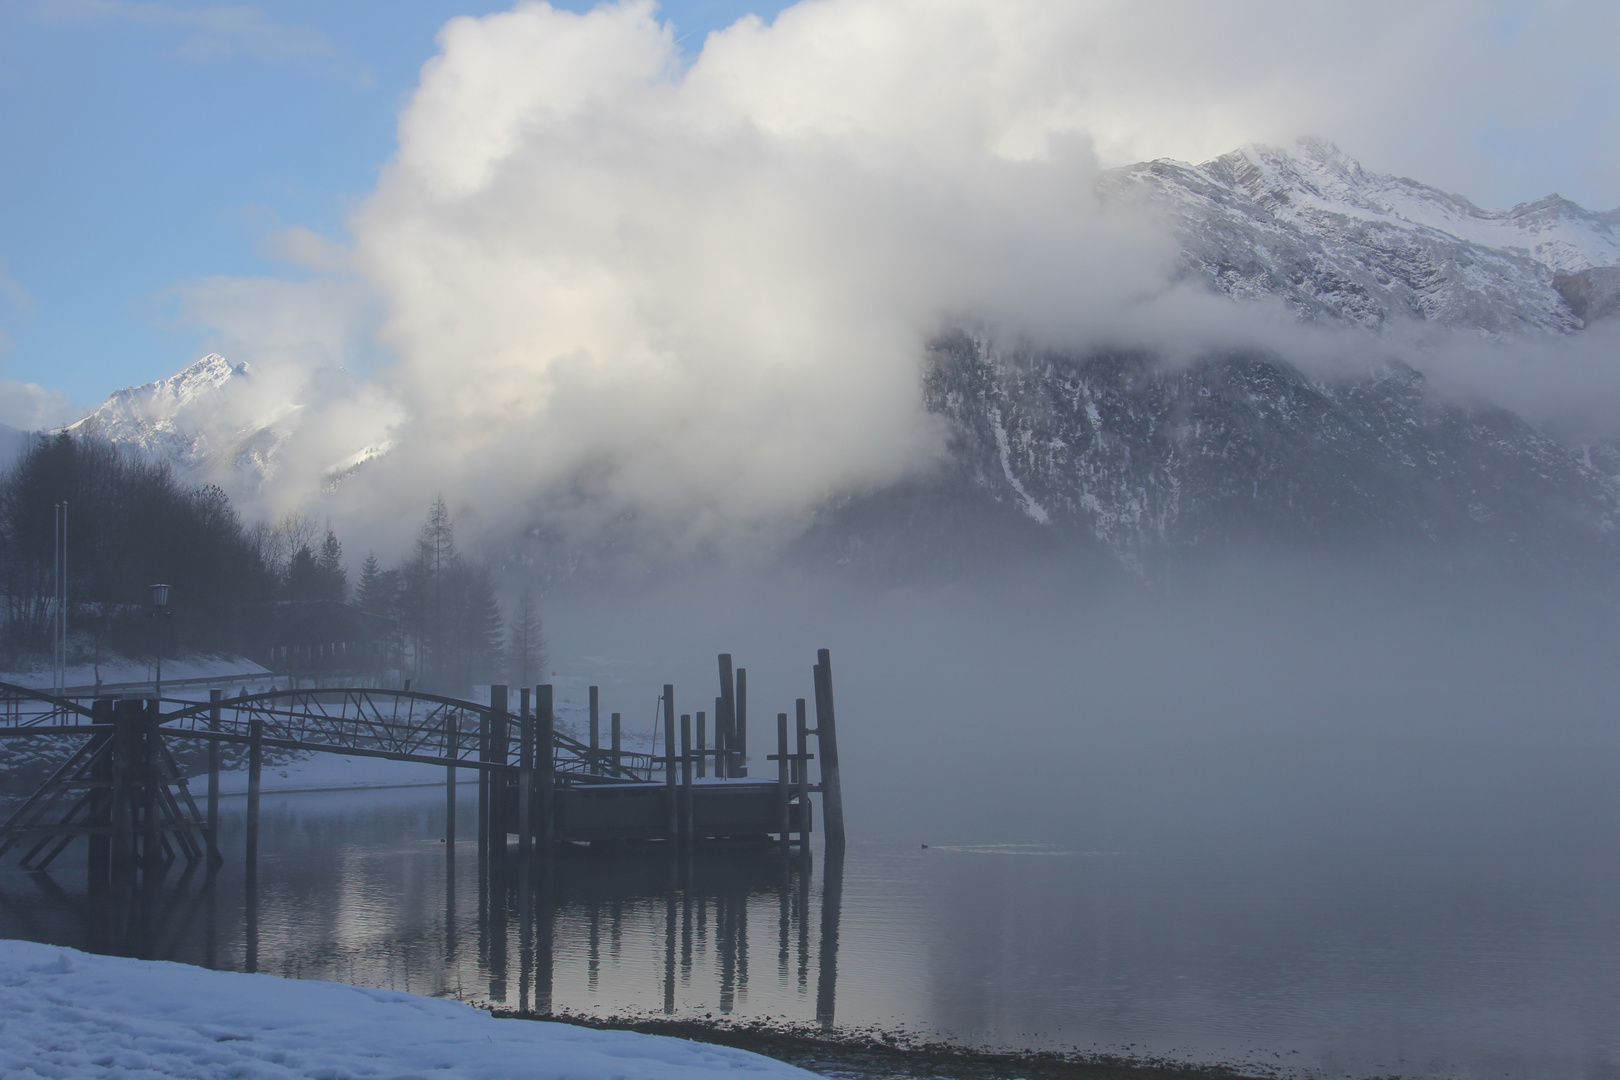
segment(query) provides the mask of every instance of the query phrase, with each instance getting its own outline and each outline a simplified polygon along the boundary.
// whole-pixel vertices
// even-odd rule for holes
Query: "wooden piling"
[[[796,777],[797,801],[800,808],[799,844],[802,851],[808,850],[809,838],[812,821],[809,798],[808,771],[808,732],[806,699],[800,698],[796,700],[796,756],[794,762]]]
[[[497,856],[504,856],[507,851],[507,838],[515,824],[509,819],[514,786],[509,773],[503,769],[491,773],[490,827],[492,849]],[[491,687],[490,723],[491,727],[491,761],[503,765],[510,765],[510,722],[508,706],[508,688],[502,685]]]
[[[790,790],[789,786],[790,768],[788,744],[788,714],[784,712],[777,715],[778,808],[779,838],[784,850],[789,842],[790,822]]]
[[[556,836],[555,767],[554,747],[555,737],[554,689],[552,684],[543,684],[536,687],[535,720],[535,801],[538,807],[535,828],[540,856],[549,858],[553,853]]]
[[[664,758],[666,782],[666,837],[672,844],[679,840],[679,817],[677,804],[676,735],[672,684],[665,684],[663,698],[663,718],[665,737],[665,751]]]
[[[681,753],[681,808],[680,827],[681,843],[689,848],[694,844],[693,821],[693,789],[692,718],[690,714],[682,714],[680,735]]]
[[[163,864],[162,808],[161,803],[163,788],[160,757],[161,737],[160,727],[161,711],[159,698],[148,699],[142,742],[141,765],[143,785],[142,817],[143,847],[143,862],[148,870],[155,870]]]
[[[135,843],[133,795],[134,777],[133,758],[137,747],[142,708],[139,701],[121,700],[115,703],[111,777],[112,798],[110,860],[115,876],[123,877],[133,872],[135,864]]]
[[[488,768],[480,768],[478,772],[478,839],[480,852],[485,852],[489,849],[491,832],[490,823],[490,808],[491,776]],[[491,759],[491,727],[488,712],[480,712],[477,750],[479,762],[488,763]]]
[[[735,690],[736,698],[734,728],[734,767],[730,775],[741,778],[748,777],[747,730],[747,710],[746,669],[739,667],[736,671],[736,681]]]
[[[724,711],[724,699],[717,696],[714,700],[714,728],[713,747],[714,775],[718,778],[727,777],[727,740],[722,719]]]
[[[207,807],[207,833],[206,837],[208,864],[210,871],[223,861],[219,846],[220,755],[220,743],[218,739],[210,739],[207,746],[208,768]],[[209,732],[216,734],[221,730],[221,703],[223,691],[214,688],[210,693]]]
[[[88,880],[93,890],[105,887],[108,883],[108,874],[111,867],[112,823],[113,805],[112,774],[114,754],[112,734],[104,734],[96,737],[101,741],[101,752],[96,754],[92,768],[92,779],[100,786],[92,792],[91,823],[108,830],[102,835],[88,836]],[[115,722],[114,702],[111,698],[101,697],[92,702],[92,722],[98,726],[109,727]]]
[[[530,692],[528,687],[521,687],[519,693],[518,723],[519,727],[518,750],[519,765],[515,787],[515,819],[511,822],[518,837],[518,848],[520,855],[527,857],[533,851],[533,765],[535,754],[535,733],[530,710]],[[501,698],[509,703],[509,688],[500,686]]]
[[[611,714],[610,726],[611,754],[611,761],[614,777],[622,776],[622,737],[621,714],[616,712]]]
[[[816,734],[820,758],[820,772],[823,797],[823,818],[829,844],[843,845],[845,838],[845,831],[838,756],[833,688],[829,650],[818,650],[818,663],[814,668],[817,718]]]
[[[707,776],[707,756],[706,727],[707,715],[703,710],[696,713],[695,760],[696,777],[703,778]]]
[[[246,821],[245,862],[250,871],[256,873],[259,835],[261,783],[263,760],[263,719],[256,709],[250,717],[249,770]]]
[[[717,769],[717,776],[729,777],[736,775],[733,769],[736,740],[736,686],[733,671],[733,659],[731,654],[719,654],[720,702],[717,706],[716,726],[717,730],[717,749],[723,749],[726,764],[723,771]]]
[[[588,689],[589,700],[588,715],[589,752],[588,763],[588,771],[590,775],[600,775],[602,771],[600,757],[599,696],[599,686],[592,685]]]
[[[459,712],[452,709],[446,712],[445,757],[451,762],[446,769],[446,812],[445,841],[448,847],[447,854],[453,858],[457,827],[457,768],[456,763],[459,753]]]

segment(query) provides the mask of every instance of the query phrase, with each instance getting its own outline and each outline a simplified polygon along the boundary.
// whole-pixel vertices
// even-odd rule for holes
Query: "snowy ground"
[[[100,956],[28,942],[0,940],[0,1075],[17,1080],[162,1077],[202,1080],[308,1078],[351,1080],[376,1077],[555,1078],[601,1080],[715,1077],[808,1080],[813,1074],[749,1052],[673,1038],[495,1017],[460,1003],[377,989],[214,971],[185,965]]]
[[[188,688],[185,683],[197,680],[213,680],[221,685],[230,684],[233,693],[239,683],[254,691],[265,689],[275,676],[260,665],[239,657],[190,656],[166,659],[162,665],[166,697],[195,697],[207,701],[208,687]],[[155,665],[116,656],[98,664],[76,663],[64,669],[65,685],[71,691],[85,691],[99,684],[109,692],[125,687],[150,686],[156,674]],[[0,672],[0,682],[49,691],[53,687],[54,671],[48,665],[23,670]],[[185,693],[186,689],[194,689],[196,694]]]

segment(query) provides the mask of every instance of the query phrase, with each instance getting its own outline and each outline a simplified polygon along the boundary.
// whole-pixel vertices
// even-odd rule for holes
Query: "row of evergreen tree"
[[[504,624],[492,568],[457,551],[450,513],[442,497],[435,500],[409,554],[396,567],[384,569],[374,554],[367,555],[352,596],[341,543],[333,530],[295,513],[274,524],[246,525],[218,487],[187,488],[167,468],[100,441],[61,434],[36,438],[0,480],[0,658],[14,668],[31,656],[48,655],[57,615],[56,507],[67,503],[67,619],[76,647],[102,654],[265,653],[268,631],[283,605],[350,604],[389,621],[384,663],[422,687],[463,694],[473,683],[507,680],[519,686],[541,681],[546,661],[544,637],[532,593],[523,590],[510,625]],[[171,585],[172,619],[151,619],[150,586],[157,581]]]
[[[373,552],[364,561],[358,578],[355,603],[361,610],[390,619],[389,656],[400,669],[410,671],[418,686],[430,687],[459,687],[503,680],[522,687],[539,681],[546,661],[544,636],[531,592],[525,587],[510,625],[504,625],[490,565],[465,558],[456,548],[452,518],[442,497],[435,500],[411,550],[396,568],[384,569]]]

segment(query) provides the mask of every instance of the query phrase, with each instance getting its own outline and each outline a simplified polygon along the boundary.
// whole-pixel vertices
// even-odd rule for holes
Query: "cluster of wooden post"
[[[517,724],[517,771],[479,769],[479,850],[499,857],[506,853],[509,834],[517,834],[519,854],[550,854],[555,842],[555,727],[553,687],[546,683],[532,688],[520,688],[517,715],[510,710],[510,690],[506,685],[491,686],[490,708],[481,714],[477,760],[489,764],[510,764],[513,741],[512,724]],[[447,766],[447,842],[454,844],[455,765]],[[453,722],[446,725],[446,757],[457,760],[461,748]]]
[[[90,865],[118,869],[173,861],[169,836],[189,860],[207,856],[211,867],[219,863],[219,779],[222,694],[210,691],[207,813],[186,821],[169,783],[179,767],[165,776],[158,702],[98,700],[94,707],[108,727],[106,752],[94,761],[105,783],[92,793],[92,819],[107,826],[90,834]],[[479,769],[478,835],[481,852],[504,855],[509,834],[517,833],[519,853],[551,854],[556,842],[555,716],[552,685],[520,688],[517,713],[513,716],[508,686],[492,686],[489,710],[482,712],[475,746],[478,762],[509,765],[517,724],[518,769]],[[730,653],[719,656],[720,694],[715,700],[712,747],[705,712],[680,715],[677,728],[673,685],[666,684],[661,698],[668,839],[687,847],[694,842],[694,780],[707,777],[711,762],[716,779],[747,777],[747,670],[733,667]],[[813,673],[816,728],[809,728],[805,698],[796,700],[795,742],[789,750],[788,713],[777,715],[777,775],[779,841],[807,846],[811,826],[810,793],[820,792],[828,844],[843,844],[844,831],[829,653],[821,649]],[[250,717],[245,852],[249,868],[257,864],[264,744],[264,720],[256,712]],[[589,687],[589,774],[623,775],[622,714],[611,713],[610,749],[604,753],[600,741],[599,690]],[[457,767],[446,768],[446,838],[453,854],[456,831]],[[455,762],[466,748],[456,711],[446,713],[444,757]],[[810,785],[808,736],[815,735],[820,753],[820,784]],[[201,824],[202,845],[187,826]]]
[[[93,724],[106,729],[85,748],[91,756],[84,800],[91,881],[103,880],[109,872],[116,877],[159,871],[181,856],[193,863],[207,856],[211,867],[219,862],[217,835],[217,766],[211,780],[209,816],[203,819],[162,736],[159,700],[99,698],[92,703]],[[47,867],[80,829],[53,839],[57,846],[35,868]],[[39,853],[38,847],[23,858],[25,863]]]
[[[705,779],[711,758],[716,779],[747,777],[747,694],[746,669],[734,668],[732,654],[719,654],[720,695],[715,699],[713,746],[708,746],[706,713],[680,714],[678,744],[673,686],[666,683],[661,699],[664,736],[664,769],[667,806],[667,836],[685,847],[695,842],[693,779]],[[805,699],[796,699],[797,724],[795,750],[789,751],[787,713],[777,715],[777,753],[766,757],[778,762],[778,840],[785,846],[793,842],[795,834],[801,848],[808,845],[812,819],[809,795],[813,789],[823,795],[823,817],[829,844],[843,845],[845,838],[829,651],[822,649],[812,670],[817,727],[809,728]],[[821,781],[814,789],[810,783],[808,763],[816,758],[808,749],[808,737],[815,734],[821,753]]]

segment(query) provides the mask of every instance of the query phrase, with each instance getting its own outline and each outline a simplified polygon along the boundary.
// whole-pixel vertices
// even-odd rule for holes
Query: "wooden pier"
[[[235,742],[249,749],[245,855],[250,870],[256,863],[264,750],[269,747],[439,764],[445,767],[447,834],[454,837],[458,769],[472,769],[478,776],[478,833],[481,849],[489,858],[551,857],[571,845],[662,844],[676,851],[711,842],[770,842],[807,849],[813,825],[812,795],[820,795],[826,845],[841,848],[845,838],[829,652],[821,649],[810,676],[816,725],[810,728],[806,698],[795,700],[792,730],[787,711],[776,714],[774,771],[749,777],[747,672],[722,653],[711,729],[706,710],[677,715],[674,685],[664,685],[653,743],[662,753],[625,751],[620,713],[612,713],[608,745],[602,745],[598,687],[590,687],[588,733],[584,741],[557,731],[552,685],[519,688],[515,708],[510,687],[493,686],[488,704],[417,692],[360,688],[274,691],[230,699],[213,689],[208,702],[102,697],[76,700],[0,683],[0,738],[83,736],[83,741],[64,764],[0,826],[0,856],[20,850],[22,865],[43,871],[82,836],[93,879],[159,873],[178,858],[215,866],[223,859],[218,843],[220,746]],[[208,745],[207,794],[200,808],[167,741],[172,739],[202,740]],[[817,761],[818,781],[810,782],[811,761]]]

